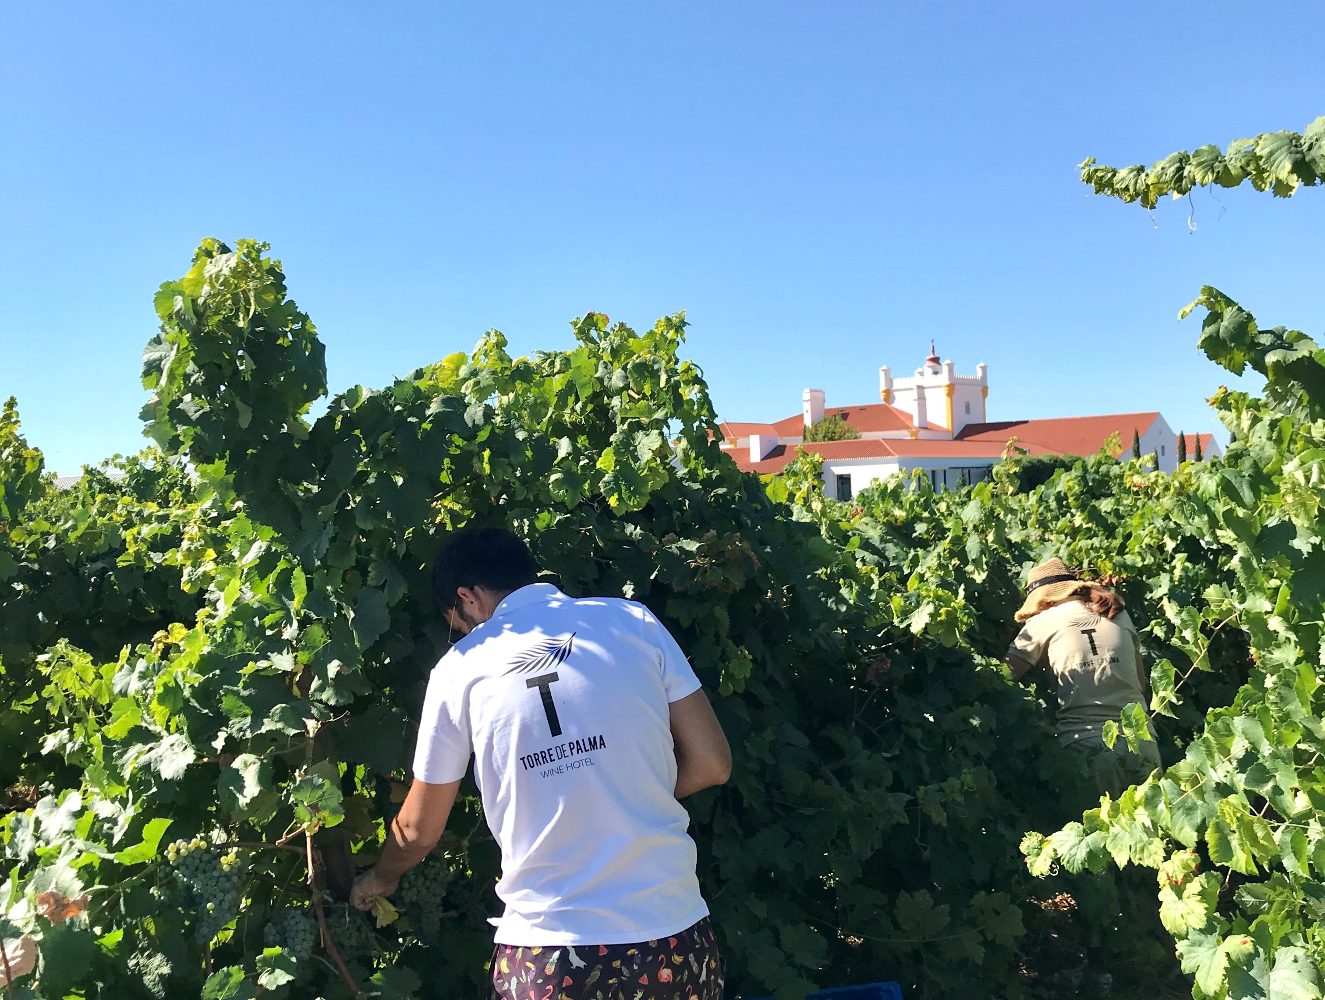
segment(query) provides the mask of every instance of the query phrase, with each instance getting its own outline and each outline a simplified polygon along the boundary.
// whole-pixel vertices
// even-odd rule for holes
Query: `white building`
[[[835,416],[860,435],[857,439],[814,442],[805,446],[821,457],[827,494],[847,500],[877,480],[916,469],[926,473],[936,488],[944,489],[981,480],[1010,447],[1023,449],[1031,455],[1088,455],[1099,451],[1114,434],[1121,443],[1119,457],[1130,456],[1135,439],[1142,455],[1156,454],[1160,470],[1173,471],[1177,466],[1177,436],[1159,412],[989,422],[986,407],[989,390],[988,367],[980,363],[974,375],[959,375],[952,361],[941,361],[931,345],[931,353],[911,376],[894,379],[888,367],[879,368],[880,403],[827,408],[824,390],[808,388],[802,393],[802,412],[773,423],[721,422],[723,444],[743,470],[764,474],[782,472],[794,458],[808,428]],[[1188,435],[1188,458],[1194,460],[1198,438],[1204,459],[1222,454],[1211,434]]]

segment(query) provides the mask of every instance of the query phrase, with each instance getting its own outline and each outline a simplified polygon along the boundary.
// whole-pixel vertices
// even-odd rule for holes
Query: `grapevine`
[[[1204,308],[1200,343],[1207,356],[1237,375],[1250,367],[1266,378],[1264,399],[1220,389],[1212,400],[1234,438],[1224,461],[1194,481],[1195,492],[1174,504],[1197,534],[1225,547],[1229,579],[1214,581],[1175,616],[1175,643],[1185,648],[1191,665],[1180,672],[1166,662],[1156,707],[1169,706],[1197,671],[1212,671],[1216,638],[1235,630],[1234,648],[1245,650],[1244,678],[1227,705],[1213,705],[1167,769],[1048,836],[1029,833],[1022,844],[1030,870],[1041,875],[1060,865],[1074,872],[1133,864],[1158,870],[1159,917],[1175,942],[1195,997],[1289,996],[1318,997],[1325,986],[1325,946],[1317,913],[1325,845],[1321,798],[1325,736],[1319,721],[1325,709],[1320,622],[1325,609],[1319,553],[1325,525],[1318,487],[1325,433],[1325,351],[1300,330],[1263,327],[1251,312],[1217,289],[1206,287],[1182,315]],[[1255,188],[1285,195],[1322,180],[1325,117],[1298,134],[1274,133],[1230,146],[1228,169],[1216,181],[1231,187],[1249,176]],[[1088,163],[1084,181],[1127,202],[1138,197],[1138,171],[1120,188],[1122,177]],[[1165,164],[1195,163],[1204,149],[1171,156]]]
[[[741,474],[723,451],[703,375],[681,355],[687,323],[677,314],[640,331],[593,313],[574,321],[572,347],[515,359],[498,332],[377,390],[357,386],[326,401],[324,348],[262,243],[204,241],[187,271],[155,296],[160,331],[144,351],[145,421],[157,448],[56,492],[9,405],[0,425],[0,774],[8,791],[0,828],[12,912],[41,951],[42,996],[352,995],[362,989],[425,1000],[475,993],[484,978],[499,861],[492,841],[472,838],[404,878],[397,900],[407,919],[378,930],[343,898],[356,869],[372,862],[398,798],[426,676],[448,641],[427,596],[426,567],[442,538],[460,524],[498,521],[515,528],[570,593],[627,595],[653,608],[686,648],[738,753],[731,784],[688,801],[700,872],[737,995],[804,995],[814,986],[897,978],[908,995],[1030,997],[1050,987],[1043,945],[1069,921],[1100,927],[1110,918],[1071,882],[1037,883],[1050,872],[1140,865],[1160,871],[1153,905],[1202,996],[1317,995],[1325,948],[1315,911],[1324,848],[1321,654],[1325,353],[1301,331],[1265,327],[1216,289],[1202,291],[1202,350],[1235,372],[1249,364],[1268,379],[1265,398],[1221,392],[1215,402],[1237,440],[1223,462],[1187,464],[1171,477],[1110,453],[1031,469],[1012,458],[987,482],[948,493],[896,479],[843,506],[823,496],[820,463],[805,457],[772,482]],[[1083,816],[1063,816],[1058,791],[1081,778],[1057,747],[1042,695],[1012,684],[1001,666],[1026,566],[1051,553],[1117,582],[1146,642],[1165,772]],[[32,904],[55,891],[92,904],[57,927]],[[1253,183],[1285,184],[1275,142],[1257,140]],[[1123,987],[1137,995],[1169,970],[1159,958]],[[1143,711],[1120,719],[1120,739],[1143,738]],[[456,803],[466,825],[483,819],[471,789]],[[1314,151],[1319,122],[1287,146]],[[210,830],[214,839],[166,840],[181,830]],[[1128,926],[1122,947],[1141,953],[1141,931]]]
[[[1081,179],[1099,194],[1109,195],[1127,203],[1136,202],[1152,209],[1163,195],[1180,198],[1196,187],[1220,186],[1230,189],[1248,181],[1259,191],[1269,190],[1276,196],[1289,197],[1303,187],[1325,183],[1325,116],[1320,116],[1298,133],[1287,130],[1265,133],[1250,139],[1236,139],[1224,149],[1210,143],[1190,152],[1178,150],[1147,168],[1142,164],[1121,168],[1099,165],[1092,157],[1081,163]]]

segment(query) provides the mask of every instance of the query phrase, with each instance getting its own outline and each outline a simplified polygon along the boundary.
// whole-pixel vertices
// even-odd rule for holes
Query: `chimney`
[[[751,434],[749,438],[749,454],[751,463],[763,461],[778,443],[778,436],[772,435]]]
[[[892,403],[892,381],[889,366],[881,366],[879,370],[880,394],[882,401],[886,403]]]
[[[923,384],[917,384],[915,388],[915,397],[914,426],[918,429],[925,429],[928,427],[926,403],[926,390]]]
[[[825,406],[825,390],[808,388],[803,391],[803,408],[804,426],[808,428],[816,425],[823,419]]]

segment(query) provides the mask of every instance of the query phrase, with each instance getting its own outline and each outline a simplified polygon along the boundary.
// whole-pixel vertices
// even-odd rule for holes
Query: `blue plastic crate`
[[[816,992],[807,996],[805,1000],[903,1000],[903,995],[898,983],[891,981],[877,983],[839,987]],[[747,1000],[774,1000],[773,996],[764,998],[747,998]]]

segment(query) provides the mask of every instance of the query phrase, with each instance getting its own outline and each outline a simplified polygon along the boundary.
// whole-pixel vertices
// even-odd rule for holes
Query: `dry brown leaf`
[[[27,934],[17,939],[4,939],[3,943],[4,953],[9,973],[6,975],[6,963],[0,963],[0,986],[9,986],[11,981],[30,974],[35,970],[38,953],[36,941]]]
[[[83,913],[87,909],[89,897],[84,895],[71,899],[56,891],[50,890],[38,894],[36,898],[36,909],[38,914],[49,919],[52,924],[59,924]]]

